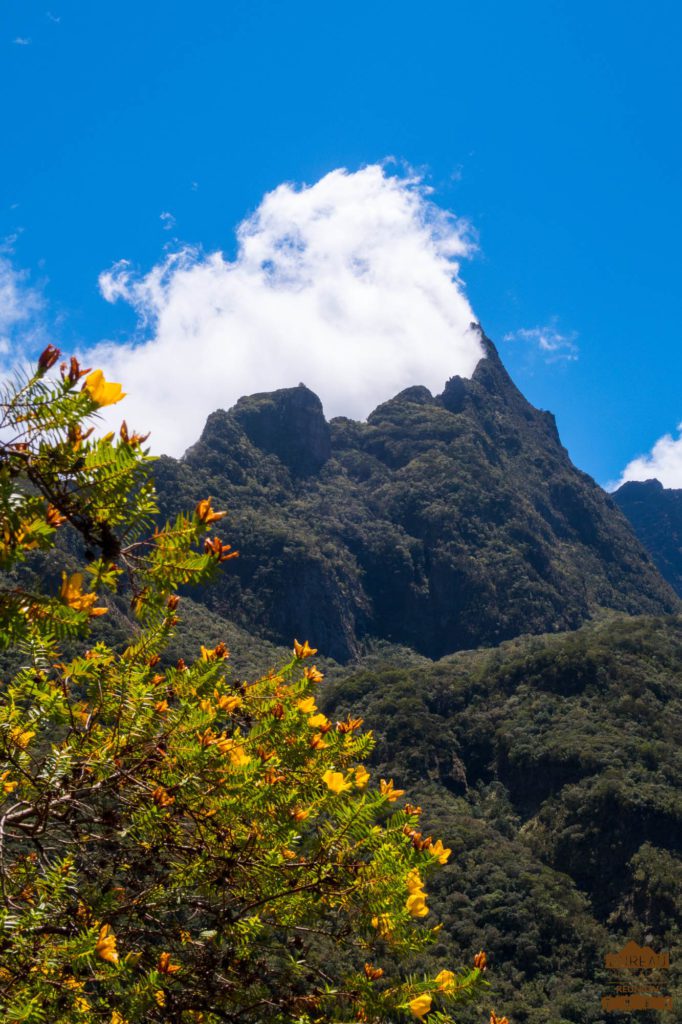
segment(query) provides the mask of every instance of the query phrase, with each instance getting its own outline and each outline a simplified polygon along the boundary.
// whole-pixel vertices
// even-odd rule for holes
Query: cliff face
[[[602,607],[635,614],[673,611],[679,603],[610,497],[573,466],[558,436],[553,416],[531,406],[511,382],[491,342],[485,339],[486,355],[470,380],[453,377],[438,397],[422,387],[412,387],[377,408],[364,424],[339,417],[326,424],[318,398],[303,386],[241,399],[231,411],[211,414],[201,438],[180,461],[160,459],[155,473],[163,506],[168,512],[210,493],[216,506],[231,510],[223,531],[242,555],[202,597],[214,611],[278,642],[305,636],[331,656],[344,661],[355,655],[368,636],[400,642],[432,657],[529,633],[575,628]]]
[[[640,541],[649,551],[661,574],[682,597],[682,489],[665,489],[658,480],[653,479],[643,482],[627,482],[613,494],[613,499],[631,523]]]

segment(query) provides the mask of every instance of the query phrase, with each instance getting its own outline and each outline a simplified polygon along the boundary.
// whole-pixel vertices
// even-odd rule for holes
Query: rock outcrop
[[[305,636],[338,661],[353,658],[369,638],[389,639],[435,658],[459,649],[495,644],[520,634],[574,629],[604,607],[633,614],[671,612],[680,604],[611,497],[573,465],[562,446],[551,414],[532,407],[511,381],[492,343],[484,338],[485,354],[471,379],[451,378],[439,397],[416,385],[379,406],[363,424],[341,417],[325,422],[319,398],[303,386],[241,399],[232,410],[211,415],[200,440],[179,462],[162,458],[155,469],[162,502],[170,512],[208,493],[230,513],[224,532],[242,555],[202,598],[215,611],[278,643]]]

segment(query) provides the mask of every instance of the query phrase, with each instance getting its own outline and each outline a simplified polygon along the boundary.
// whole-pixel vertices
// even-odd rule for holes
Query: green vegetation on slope
[[[179,461],[161,458],[155,472],[163,508],[169,515],[209,492],[229,512],[228,534],[242,554],[231,575],[201,597],[213,611],[278,644],[295,635],[309,635],[332,657],[345,662],[361,653],[370,637],[405,644],[433,658],[464,648],[495,644],[520,634],[575,629],[602,607],[633,614],[671,612],[680,604],[608,495],[571,464],[550,414],[534,409],[514,387],[490,342],[487,353],[470,381],[452,378],[439,398],[420,387],[411,388],[375,410],[364,424],[338,418],[327,424],[319,401],[305,386],[241,399],[231,411],[210,415],[200,441]]]
[[[423,829],[443,836],[454,857],[436,883],[434,908],[445,925],[440,945],[466,958],[482,945],[490,955],[494,998],[515,1023],[619,1021],[618,1015],[601,1013],[600,998],[614,980],[603,967],[603,955],[631,939],[672,951],[672,969],[661,982],[679,990],[681,956],[682,806],[678,787],[682,769],[682,621],[677,617],[609,617],[571,634],[520,638],[491,651],[464,652],[433,663],[401,653],[373,656],[365,666],[338,671],[327,693],[327,714],[359,713],[376,733],[375,771],[392,776],[430,809]],[[641,1021],[674,1019],[654,1012],[637,1016]],[[462,1024],[479,1018],[460,1013]]]
[[[625,483],[611,497],[629,520],[641,543],[649,550],[658,569],[679,595],[682,595],[682,489],[665,489],[658,480],[653,479],[642,482],[634,481]]]

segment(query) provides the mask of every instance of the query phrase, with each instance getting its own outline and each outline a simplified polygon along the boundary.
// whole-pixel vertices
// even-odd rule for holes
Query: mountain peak
[[[656,478],[650,478],[644,481],[627,481],[620,487],[616,493],[622,494],[632,494],[649,492],[650,493],[661,492],[665,490],[662,483]]]
[[[295,477],[306,477],[318,472],[331,455],[331,442],[329,426],[324,416],[322,404],[318,396],[302,383],[296,387],[278,390],[270,393],[261,393],[241,398],[231,411],[231,416],[242,428],[252,444],[261,450],[277,456]]]
[[[654,561],[662,575],[682,597],[682,489],[666,489],[659,480],[653,478],[645,481],[628,481],[612,494],[612,498],[632,524],[639,539],[652,554]]]
[[[229,411],[210,416],[199,444],[186,455],[185,470],[197,474],[197,497],[210,492],[230,513],[230,541],[242,552],[231,575],[207,599],[242,624],[280,642],[303,634],[340,661],[356,655],[367,637],[405,644],[433,657],[519,635],[575,628],[603,607],[631,613],[674,611],[680,606],[610,497],[589,477],[574,467],[559,440],[552,415],[533,407],[513,384],[492,342],[482,334],[485,353],[471,379],[451,377],[440,397],[417,385],[381,404],[363,423],[340,417],[326,423],[319,398],[304,386],[244,397]]]

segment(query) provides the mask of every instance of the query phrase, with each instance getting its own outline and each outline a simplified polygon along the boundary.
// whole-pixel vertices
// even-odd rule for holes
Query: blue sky
[[[334,3],[248,1],[87,4],[66,0],[1,0],[0,31],[4,153],[0,168],[0,234],[10,266],[31,276],[17,279],[28,303],[42,295],[43,308],[23,322],[40,317],[67,348],[140,339],[140,292],[107,303],[98,284],[99,275],[123,258],[142,277],[187,244],[235,258],[235,229],[281,182],[315,183],[339,167],[354,172],[393,156],[398,162],[385,173],[421,173],[434,202],[467,221],[476,232],[477,250],[457,257],[468,300],[522,390],[535,404],[555,411],[562,437],[575,462],[602,482],[617,478],[626,464],[664,438],[667,484],[682,486],[682,451],[673,440],[682,417],[680,390],[680,185],[682,74],[679,57],[682,10],[670,0],[649,4],[628,2],[440,0],[417,7],[402,0]]]

